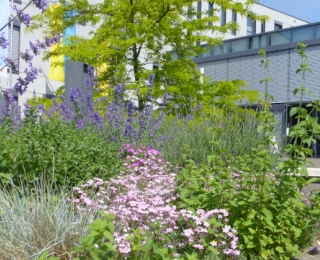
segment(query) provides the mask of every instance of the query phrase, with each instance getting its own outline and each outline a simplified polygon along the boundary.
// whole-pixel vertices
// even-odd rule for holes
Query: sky
[[[320,22],[320,0],[260,0],[259,2],[262,4],[283,12],[294,16],[312,23],[315,22]]]

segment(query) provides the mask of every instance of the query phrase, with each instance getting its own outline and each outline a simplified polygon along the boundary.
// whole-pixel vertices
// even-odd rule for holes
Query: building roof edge
[[[271,7],[257,2],[258,3],[254,3],[257,5],[261,5],[262,6],[273,10],[284,14],[292,17],[298,19],[307,23],[312,23],[310,22],[305,20],[298,17],[294,16],[290,14],[276,9]]]

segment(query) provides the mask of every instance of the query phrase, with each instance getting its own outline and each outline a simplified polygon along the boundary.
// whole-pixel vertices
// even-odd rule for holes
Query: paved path
[[[301,257],[298,257],[291,260],[320,260],[320,254],[316,255],[311,255],[306,252],[302,252],[300,256]]]

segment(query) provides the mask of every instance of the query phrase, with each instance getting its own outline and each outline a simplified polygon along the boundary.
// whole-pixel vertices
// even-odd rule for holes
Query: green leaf
[[[246,246],[246,248],[250,248],[248,249],[252,248],[256,248],[258,246],[252,242],[254,241],[249,241],[249,242]]]
[[[279,246],[274,249],[280,253],[284,253],[284,251],[282,247]]]
[[[112,235],[109,231],[104,231],[106,232],[103,232],[104,237],[105,237],[110,241],[114,241],[114,239]]]
[[[46,260],[47,259],[48,251],[44,251],[37,259],[38,260]]]
[[[61,258],[60,257],[52,256],[47,259],[49,260],[60,260]]]
[[[5,174],[7,173],[0,172],[0,177],[4,178],[8,180],[10,180],[10,174]]]
[[[106,245],[110,250],[115,252],[116,251],[117,251],[113,245],[109,242],[105,242],[104,245]]]
[[[139,252],[141,250],[149,250],[151,247],[152,249],[153,241],[151,238],[147,238],[146,243],[138,248]]]
[[[96,250],[92,250],[94,251],[89,251],[90,255],[92,256],[94,260],[101,260],[100,255]]]
[[[291,116],[295,115],[298,111],[299,108],[298,107],[294,107],[290,109],[290,116]]]
[[[266,217],[267,218],[271,220],[273,219],[273,215],[271,211],[265,208],[263,208],[262,211],[263,213]]]
[[[306,87],[305,91],[309,97],[311,94],[311,90],[307,88]]]
[[[217,255],[221,254],[220,253],[217,249],[211,246],[208,246],[208,250],[212,252]]]
[[[307,180],[306,185],[319,181],[319,178],[318,178],[312,177],[314,178],[309,178],[311,179]]]
[[[300,88],[296,88],[295,90],[294,88],[293,94],[296,95],[300,90]]]

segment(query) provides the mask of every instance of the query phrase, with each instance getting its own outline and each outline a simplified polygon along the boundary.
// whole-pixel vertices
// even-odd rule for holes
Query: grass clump
[[[12,186],[9,192],[6,188],[0,188],[0,258],[4,260],[21,259],[37,259],[45,250],[63,259],[71,259],[76,256],[72,251],[79,241],[79,238],[87,234],[88,225],[94,218],[94,211],[88,211],[80,213],[67,199],[72,195],[63,190],[57,191],[52,190],[52,185],[41,179],[37,182],[33,183],[33,189],[31,190],[27,187],[22,187]]]

